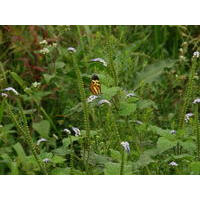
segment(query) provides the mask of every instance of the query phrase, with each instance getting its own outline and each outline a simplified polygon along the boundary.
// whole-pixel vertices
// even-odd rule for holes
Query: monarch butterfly
[[[95,74],[94,74],[91,79],[90,87],[90,91],[91,91],[93,95],[99,95],[101,92],[101,85],[99,79],[99,77]]]

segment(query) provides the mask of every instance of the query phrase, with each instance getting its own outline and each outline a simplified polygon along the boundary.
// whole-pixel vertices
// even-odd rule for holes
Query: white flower
[[[43,162],[46,163],[50,162],[50,159],[46,158],[45,159],[44,157]]]
[[[137,95],[134,93],[130,93],[125,96],[129,97],[133,97]]]
[[[44,55],[49,53],[50,52],[48,48],[44,48],[39,51],[41,54],[45,54]]]
[[[176,134],[176,131],[175,130],[171,130],[170,133],[172,134]]]
[[[121,142],[121,144],[124,148],[125,151],[129,153],[130,151],[130,147],[128,142],[123,142],[125,141]]]
[[[71,131],[68,129],[66,128],[62,131],[68,134],[71,134]]]
[[[185,56],[181,55],[179,57],[180,60],[184,61],[186,59]]]
[[[190,119],[190,117],[191,117],[195,114],[191,113],[187,113],[185,116],[185,120],[187,124]]]
[[[93,101],[97,98],[99,97],[95,95],[92,95],[88,97],[87,102],[89,103]]]
[[[72,127],[72,129],[75,133],[75,136],[77,136],[81,135],[80,130],[78,128],[74,127]]]
[[[32,85],[35,89],[36,88],[40,86],[42,84],[38,82],[34,82],[33,84],[32,82]]]
[[[48,44],[46,40],[41,41],[39,44],[42,45],[47,45]]]
[[[12,91],[15,95],[19,95],[19,94],[14,88],[10,87],[3,89],[3,91]]]
[[[111,105],[111,104],[108,100],[104,99],[103,99],[99,101],[98,104],[99,105],[105,104],[105,103],[109,105]]]
[[[76,51],[76,49],[72,47],[68,47],[67,49],[70,53],[71,52],[75,53]]]
[[[106,68],[107,66],[107,64],[105,60],[101,58],[96,58],[89,60],[93,62],[98,62],[102,63]]]
[[[198,58],[200,56],[200,52],[198,51],[197,51],[193,53],[193,57],[194,57]]]
[[[0,123],[0,128],[2,128],[3,127]]]
[[[0,93],[1,96],[7,98],[9,96],[5,93]]]
[[[200,103],[200,98],[198,98],[194,100],[193,103],[193,104]]]
[[[168,164],[171,166],[178,166],[178,164],[176,162],[172,161],[172,162]]]
[[[53,43],[52,45],[53,47],[57,47],[57,43]]]
[[[38,147],[39,146],[41,142],[45,142],[48,141],[44,138],[39,139],[37,142]]]

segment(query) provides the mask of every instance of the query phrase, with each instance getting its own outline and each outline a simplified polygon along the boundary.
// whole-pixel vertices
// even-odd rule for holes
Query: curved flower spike
[[[74,127],[72,127],[72,129],[75,133],[75,136],[77,136],[81,135],[80,130],[78,128]]]
[[[176,131],[175,130],[171,130],[170,133],[172,134],[176,134]]]
[[[105,104],[105,103],[109,105],[111,105],[111,102],[107,101],[109,100],[103,99],[99,101],[98,104],[99,105]]]
[[[10,87],[3,89],[3,91],[12,91],[15,95],[19,95],[19,94],[14,88]]]
[[[47,158],[44,158],[43,161],[45,163],[49,163],[51,160]]]
[[[126,141],[127,142],[123,142],[125,141],[121,142],[121,144],[124,148],[124,149],[128,154],[130,151],[130,147],[128,142]]]
[[[100,58],[96,58],[89,60],[93,62],[98,62],[102,63],[105,67],[107,67],[107,63],[104,59]]]
[[[185,120],[187,124],[188,123],[190,119],[190,117],[191,117],[195,114],[191,113],[187,113],[185,116]]]
[[[129,97],[133,97],[137,95],[134,93],[130,93],[125,96]]]
[[[193,103],[193,104],[200,103],[200,98],[198,98],[194,100]]]
[[[178,166],[178,164],[176,162],[172,161],[172,162],[168,164],[171,166]]]
[[[97,98],[99,97],[95,95],[92,95],[88,97],[87,102],[89,103],[93,101]]]
[[[48,141],[44,138],[39,139],[37,142],[38,147],[39,146],[41,142],[45,142]]]
[[[5,93],[0,93],[1,96],[7,98],[9,96]]]
[[[70,130],[66,128],[67,129],[65,129],[62,131],[68,134],[71,134],[71,131]]]
[[[75,53],[76,51],[76,49],[72,47],[68,47],[67,50],[70,52]]]

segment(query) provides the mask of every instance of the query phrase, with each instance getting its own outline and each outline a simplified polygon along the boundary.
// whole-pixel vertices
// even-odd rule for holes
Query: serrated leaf
[[[42,120],[42,121],[35,123],[33,123],[33,129],[37,131],[43,138],[48,138],[49,133],[50,129],[50,125],[49,121],[45,120]]]
[[[20,161],[21,162],[23,162],[25,159],[26,155],[22,146],[20,143],[15,143],[17,144],[13,145],[13,147],[17,154]]]
[[[178,141],[174,141],[168,140],[168,139],[164,137],[160,137],[157,142],[157,149],[159,153],[162,153],[170,149],[175,146],[176,146],[177,142]]]
[[[120,152],[112,149],[110,151],[112,159],[115,161],[121,162],[119,161],[121,161],[121,157],[122,157]]]
[[[127,116],[133,113],[134,111],[135,113],[136,108],[136,104],[132,103],[122,102],[121,104],[120,102],[120,107],[119,114],[122,116]]]
[[[173,67],[176,61],[174,60],[169,59],[165,60],[159,61],[153,64],[149,65],[145,67],[144,71],[137,73],[137,75],[135,81],[135,89],[138,88],[141,83],[141,82],[146,83],[151,83],[155,81],[158,81],[165,68],[169,68]]]
[[[110,100],[113,96],[117,94],[120,89],[119,87],[114,87],[108,88],[104,85],[102,85],[102,90],[103,96],[102,94],[103,98],[104,98],[108,100]]]

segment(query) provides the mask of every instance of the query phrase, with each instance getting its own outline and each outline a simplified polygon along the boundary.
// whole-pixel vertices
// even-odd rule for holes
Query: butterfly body
[[[93,95],[99,95],[101,92],[101,85],[99,79],[99,77],[95,74],[94,74],[91,79],[90,87],[90,91],[91,91]]]

